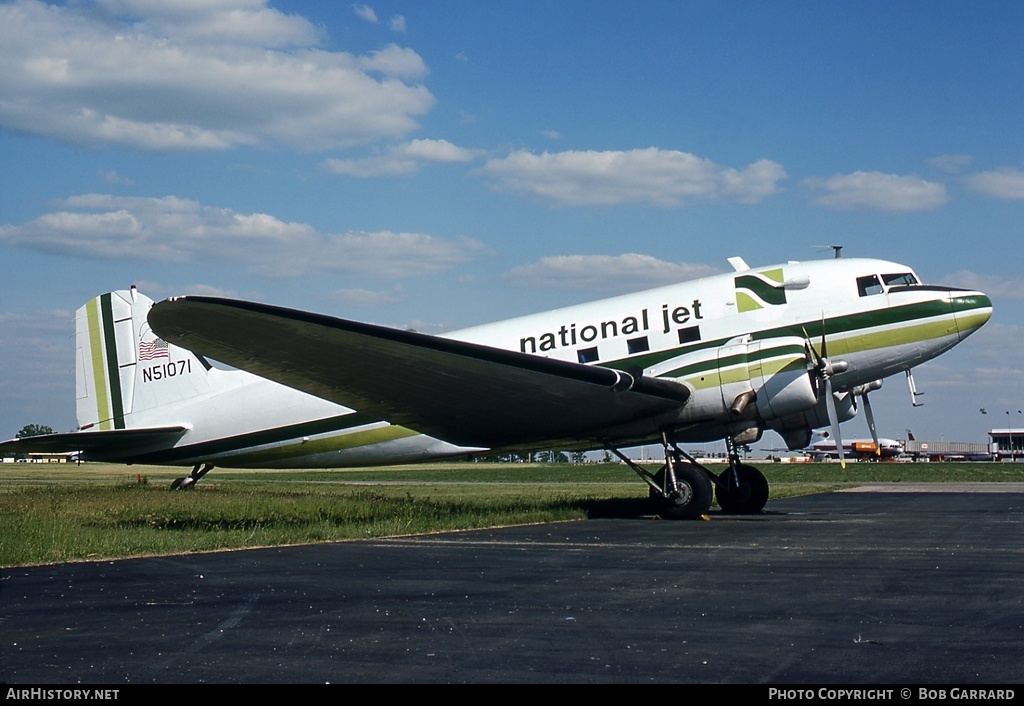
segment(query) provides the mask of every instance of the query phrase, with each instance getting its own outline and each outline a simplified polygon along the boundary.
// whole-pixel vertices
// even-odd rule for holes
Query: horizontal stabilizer
[[[552,359],[450,339],[248,302],[197,296],[166,300],[153,305],[148,322],[162,338],[194,352],[316,396],[459,445],[497,448],[554,440],[600,439],[613,428],[683,406],[689,394],[688,388],[673,381],[648,378],[611,369]]]
[[[136,452],[171,448],[187,429],[180,426],[165,427],[73,432],[51,434],[15,439],[0,443],[0,455],[15,455],[37,453],[70,453],[81,452],[84,460],[116,460]]]

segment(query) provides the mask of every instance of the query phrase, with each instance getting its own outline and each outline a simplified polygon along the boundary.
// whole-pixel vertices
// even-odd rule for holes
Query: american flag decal
[[[152,341],[142,341],[139,345],[139,356],[140,360],[152,360],[158,358],[165,358],[169,357],[169,351],[167,342],[159,338]]]

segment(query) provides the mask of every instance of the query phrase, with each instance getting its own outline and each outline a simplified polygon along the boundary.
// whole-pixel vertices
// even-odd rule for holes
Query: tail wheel
[[[171,490],[190,490],[194,485],[194,481],[189,477],[181,477],[183,478],[178,478],[173,481],[170,487]]]
[[[739,464],[722,474],[716,489],[718,503],[723,512],[738,514],[752,514],[760,512],[767,502],[769,495],[769,485],[763,474],[754,467],[744,464]]]
[[[195,465],[190,475],[185,477],[175,479],[171,485],[171,490],[189,490],[193,489],[197,482],[211,470],[215,467],[212,463],[208,463],[204,464],[200,463]]]
[[[694,463],[675,463],[676,489],[666,489],[666,470],[662,469],[655,476],[655,483],[666,491],[661,493],[651,487],[650,496],[657,505],[658,514],[665,519],[679,520],[696,519],[706,514],[711,505],[713,497],[713,487],[710,479],[705,471]]]

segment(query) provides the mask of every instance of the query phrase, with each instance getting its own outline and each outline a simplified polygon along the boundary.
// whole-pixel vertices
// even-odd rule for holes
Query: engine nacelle
[[[682,422],[688,417],[695,419],[715,418],[733,432],[740,429],[774,427],[782,420],[812,409],[819,403],[814,380],[809,372],[807,352],[803,338],[792,336],[753,341],[743,337],[719,348],[692,352],[661,363],[645,371],[646,375],[671,377],[686,384],[694,393],[682,411]]]
[[[760,417],[771,426],[773,420],[784,418],[814,407],[818,402],[815,385],[807,366],[807,357],[804,340],[796,337],[786,337],[765,341],[755,341],[748,345],[748,366],[751,384],[756,394],[757,411]]]
[[[662,362],[644,371],[645,376],[669,377],[685,385],[693,392],[680,412],[679,422],[715,419],[720,431],[738,437],[758,437],[764,429],[770,428],[778,432],[791,450],[805,447],[809,442],[812,429],[830,426],[826,399],[819,397],[820,383],[808,354],[806,340],[796,335],[753,341],[746,337],[738,338],[719,348],[696,351]],[[854,393],[834,393],[838,421],[843,422],[855,416]]]

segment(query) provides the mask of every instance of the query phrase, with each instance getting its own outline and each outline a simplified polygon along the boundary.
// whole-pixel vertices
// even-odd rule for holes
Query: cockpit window
[[[857,278],[858,289],[860,296],[869,296],[883,293],[883,288],[881,283],[876,275],[870,275]]]
[[[860,296],[869,296],[884,293],[882,292],[900,290],[910,287],[920,285],[914,273],[904,272],[903,273],[883,274],[880,278],[874,274],[857,278],[858,289]]]
[[[882,277],[886,287],[915,285],[919,282],[912,273],[900,273],[898,274],[884,274]]]

